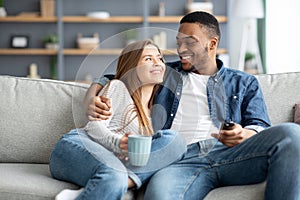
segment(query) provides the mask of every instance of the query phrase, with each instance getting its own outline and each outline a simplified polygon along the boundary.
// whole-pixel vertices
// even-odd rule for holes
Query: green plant
[[[131,30],[127,30],[123,32],[123,34],[126,40],[134,40],[138,38],[138,31],[135,29],[129,29]]]
[[[43,39],[43,43],[46,43],[44,44],[49,43],[58,43],[59,41],[59,39],[57,35],[53,34],[49,35],[48,35]]]
[[[4,6],[3,1],[4,0],[0,0],[0,7],[3,7]]]
[[[245,62],[249,61],[255,58],[255,54],[254,54],[250,52],[246,52],[245,57]]]

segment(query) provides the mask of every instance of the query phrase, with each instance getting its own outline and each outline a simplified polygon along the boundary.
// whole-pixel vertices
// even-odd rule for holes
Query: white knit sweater
[[[119,147],[119,143],[122,136],[123,135],[128,132],[131,132],[138,135],[139,129],[138,120],[135,112],[132,112],[132,110],[135,106],[133,101],[125,85],[122,81],[118,80],[113,80],[103,88],[99,94],[99,96],[104,96],[110,99],[111,103],[111,109],[112,115],[108,120],[94,121],[89,121],[85,127],[83,128],[90,137],[95,141],[108,149],[117,153],[122,153]]]

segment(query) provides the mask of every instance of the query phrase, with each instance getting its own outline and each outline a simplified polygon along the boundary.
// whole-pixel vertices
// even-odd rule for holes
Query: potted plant
[[[45,43],[45,48],[50,49],[58,49],[59,41],[59,39],[57,35],[53,34],[49,35],[47,35],[43,40],[44,45]]]
[[[122,33],[125,39],[126,43],[126,45],[136,41],[138,37],[138,31],[135,29],[129,29],[131,30],[127,30]]]
[[[4,6],[3,0],[0,0],[0,17],[5,17],[7,14],[5,9]]]
[[[255,54],[250,52],[246,52],[244,62],[245,60],[245,67],[244,67],[246,72],[253,74],[257,74],[257,64],[255,58]]]

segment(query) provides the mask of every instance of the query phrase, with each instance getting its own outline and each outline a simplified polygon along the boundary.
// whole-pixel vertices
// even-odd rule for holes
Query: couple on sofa
[[[187,150],[182,154],[178,153],[178,159],[174,159],[172,163],[166,166],[162,166],[147,178],[147,184],[144,199],[203,199],[212,189],[223,186],[252,184],[266,181],[265,199],[300,199],[300,171],[300,125],[289,123],[271,127],[266,107],[258,81],[255,77],[233,69],[225,68],[220,60],[215,58],[220,36],[219,25],[215,17],[205,12],[192,12],[181,19],[178,33],[176,37],[180,61],[166,64],[173,69],[166,68],[162,85],[157,90],[156,82],[149,82],[145,86],[151,86],[153,92],[148,93],[146,105],[141,105],[143,98],[134,99],[135,92],[130,93],[137,110],[142,109],[142,114],[136,111],[138,119],[145,117],[149,121],[143,124],[142,129],[149,126],[150,133],[154,133],[161,129],[161,139],[163,144],[165,137],[164,133],[170,133],[170,137],[177,138],[177,133],[185,139]],[[59,179],[70,180],[64,177],[76,176],[81,177],[87,175],[90,181],[82,185],[84,189],[77,198],[84,199],[84,194],[89,199],[88,195],[96,195],[98,199],[105,199],[105,193],[120,193],[113,187],[117,180],[117,176],[115,183],[105,181],[105,172],[116,168],[104,167],[102,173],[98,174],[96,168],[92,173],[88,170],[93,166],[101,167],[100,163],[91,163],[82,161],[80,155],[72,153],[72,148],[67,156],[75,156],[71,160],[80,166],[64,175]],[[102,88],[99,84],[93,84],[87,93],[86,100],[90,106],[97,109],[89,109],[89,118],[95,121],[105,119],[113,120],[115,113],[110,115],[109,109],[114,110],[114,98],[109,100],[104,97],[95,97]],[[220,119],[219,112],[225,121],[234,121],[234,126],[211,135],[219,140],[212,148],[207,151],[208,142],[206,138],[207,124],[213,124],[220,127]],[[114,149],[126,150],[126,132],[121,138],[116,136],[103,143],[112,144]],[[122,177],[122,183],[128,188],[130,181]],[[225,95],[221,95],[217,92],[222,90],[225,85]],[[146,174],[137,174],[137,178],[143,178]],[[142,68],[135,64],[137,73]],[[55,165],[54,161],[50,160],[50,166]],[[111,198],[120,199],[120,196],[111,196]],[[133,179],[129,179],[137,186],[139,186]],[[124,194],[126,190],[122,189],[121,193]],[[154,67],[156,61],[151,61]],[[152,124],[149,120],[150,113]],[[131,177],[129,172],[126,177]],[[159,65],[164,66],[163,61]],[[101,132],[97,135],[106,134]]]

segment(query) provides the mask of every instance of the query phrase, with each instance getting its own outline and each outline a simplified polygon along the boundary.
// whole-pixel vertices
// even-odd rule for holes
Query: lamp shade
[[[237,17],[246,18],[263,18],[264,16],[264,9],[262,0],[234,0],[232,6],[233,4],[233,16]]]

